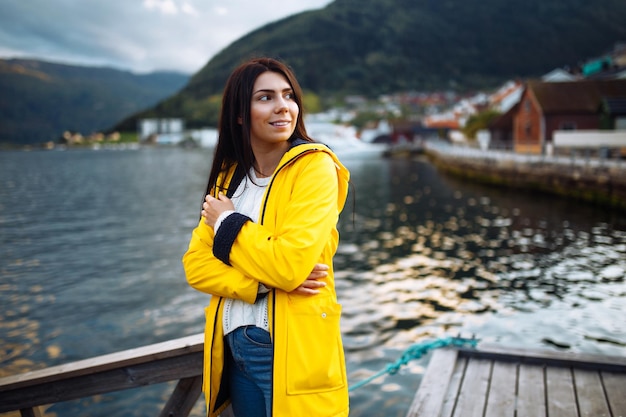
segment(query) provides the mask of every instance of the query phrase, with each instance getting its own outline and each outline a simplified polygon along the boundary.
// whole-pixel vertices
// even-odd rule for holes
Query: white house
[[[151,138],[158,144],[176,144],[182,141],[184,137],[184,123],[183,119],[175,118],[166,118],[162,119],[140,119],[138,122],[138,132],[140,141],[145,141]]]

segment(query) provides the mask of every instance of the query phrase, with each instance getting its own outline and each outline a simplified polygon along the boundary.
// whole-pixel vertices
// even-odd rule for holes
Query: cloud
[[[143,6],[149,10],[156,10],[164,14],[178,14],[179,10],[177,4],[172,0],[143,0]]]
[[[181,9],[183,13],[191,15],[196,16],[199,14],[198,12],[193,5],[187,2],[183,2]]]
[[[218,6],[214,8],[216,14],[217,14],[220,16],[224,16],[228,14],[228,9],[225,7],[222,6]]]
[[[332,0],[301,0],[294,2],[265,0],[131,0],[3,0],[0,9],[0,58],[28,57],[72,64],[107,66],[139,72],[159,70],[174,70],[190,73],[198,71],[215,54],[245,34],[265,24],[299,12],[326,6]]]

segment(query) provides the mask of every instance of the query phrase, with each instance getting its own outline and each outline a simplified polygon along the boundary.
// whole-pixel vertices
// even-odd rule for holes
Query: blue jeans
[[[270,335],[267,331],[255,326],[243,326],[226,335],[226,345],[228,349],[226,356],[226,365],[230,388],[233,411],[236,417],[272,417],[272,375],[273,349]]]

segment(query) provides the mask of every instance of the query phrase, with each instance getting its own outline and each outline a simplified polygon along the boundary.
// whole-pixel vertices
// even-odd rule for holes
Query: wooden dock
[[[407,417],[626,417],[626,357],[605,357],[556,352],[541,352],[482,345],[477,349],[458,349],[444,348],[435,350]],[[35,417],[43,415],[40,406],[114,391],[130,389],[168,381],[179,381],[160,413],[161,417],[187,417],[201,395],[203,348],[203,334],[183,338],[21,374],[0,378],[0,413],[18,411],[22,417]],[[221,417],[233,416],[224,412]]]
[[[441,349],[434,352],[422,381],[406,417],[626,417],[626,358],[576,354],[548,351],[533,352],[526,350],[480,345],[478,349]]]

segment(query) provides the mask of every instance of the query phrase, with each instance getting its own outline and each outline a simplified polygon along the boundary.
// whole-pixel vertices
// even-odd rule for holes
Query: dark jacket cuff
[[[235,212],[227,216],[220,225],[214,239],[213,250],[214,256],[226,264],[230,266],[229,256],[231,251],[232,246],[240,230],[247,221],[251,221],[251,218],[240,213]]]

